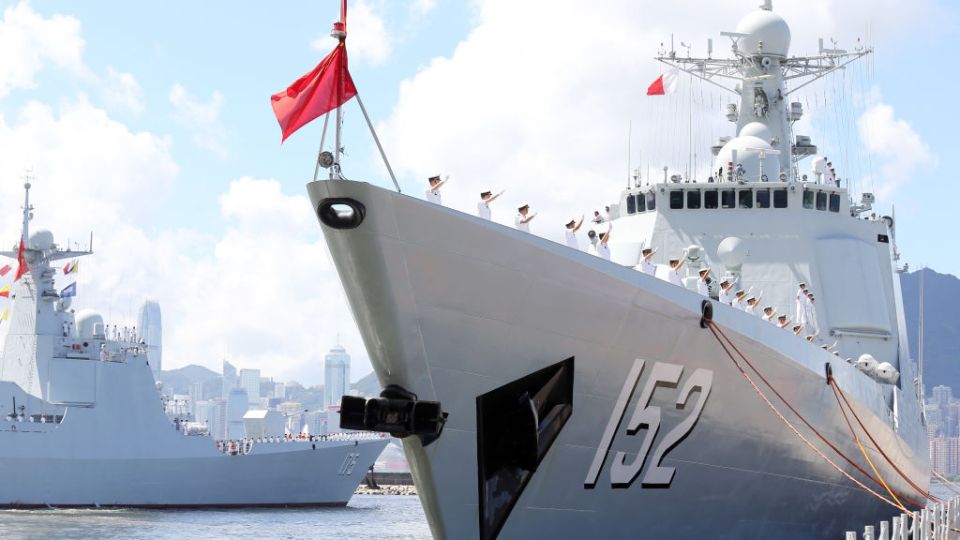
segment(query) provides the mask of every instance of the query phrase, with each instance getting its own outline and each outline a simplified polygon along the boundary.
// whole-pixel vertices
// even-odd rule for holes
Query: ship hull
[[[817,454],[768,407],[726,354],[713,334],[700,326],[702,296],[651,277],[537,237],[363,183],[327,180],[307,185],[314,208],[331,197],[359,201],[365,209],[363,223],[350,230],[321,225],[381,384],[397,384],[427,400],[439,400],[450,416],[441,437],[426,446],[413,436],[403,442],[433,534],[439,538],[480,538],[481,486],[477,473],[483,439],[478,436],[477,398],[574,357],[572,413],[520,492],[499,531],[503,538],[558,537],[617,538],[829,538],[894,515],[899,511],[855,485]],[[854,461],[867,468],[826,380],[827,363],[878,445],[913,482],[926,490],[930,469],[917,420],[898,419],[899,429],[892,428],[891,393],[840,359],[760,319],[714,302],[714,320],[737,346],[817,430]],[[769,397],[801,434],[843,469],[881,494],[885,492],[828,449],[773,395]],[[891,488],[915,501],[926,502],[868,443],[867,452]],[[628,428],[649,404],[660,408],[659,431],[639,422],[631,433]],[[675,468],[668,482],[646,482],[659,452],[661,466]],[[654,385],[657,368],[680,373],[673,381]],[[710,382],[690,390],[687,382],[696,377]],[[664,438],[680,438],[664,448]]]
[[[8,452],[0,452],[0,477],[5,479],[0,489],[0,508],[72,507],[207,508],[254,507],[341,506],[347,504],[367,470],[385,446],[386,441],[366,441],[337,444],[298,442],[264,444],[289,447],[277,452],[259,452],[255,445],[249,454],[230,456],[217,451],[212,440],[203,436],[203,448],[187,446],[179,457],[116,457],[94,458],[65,456],[58,452],[45,452],[43,447],[36,447],[29,457],[10,457]],[[17,450],[24,450],[23,440],[31,435],[22,429],[15,432],[0,432],[0,443],[6,449],[11,440],[18,444]],[[62,438],[52,434],[35,433],[32,444],[56,445]]]

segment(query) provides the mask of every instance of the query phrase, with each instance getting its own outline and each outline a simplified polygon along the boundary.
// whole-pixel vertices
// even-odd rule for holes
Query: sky
[[[141,301],[155,297],[162,309],[164,369],[197,363],[219,371],[222,359],[280,380],[322,383],[322,355],[339,340],[352,356],[354,381],[372,370],[303,186],[312,178],[323,122],[306,125],[283,144],[268,99],[314,67],[336,43],[327,35],[340,10],[338,0],[267,3],[208,2],[0,1],[0,236],[13,246],[18,236],[24,172],[33,171],[34,229],[50,228],[61,245],[94,238],[94,255],[81,259],[75,307],[99,310],[109,324],[132,325]],[[667,168],[703,177],[710,168],[708,147],[733,129],[721,114],[731,95],[683,77],[674,96],[647,97],[644,90],[663,70],[653,58],[673,37],[678,54],[706,55],[706,38],[714,38],[714,56],[729,56],[720,31],[730,31],[760,0],[677,1],[605,0],[590,3],[565,0],[350,0],[347,43],[351,73],[405,193],[422,197],[428,175],[451,175],[443,195],[445,204],[472,213],[481,190],[507,190],[494,205],[494,220],[510,224],[514,207],[528,202],[538,214],[532,232],[560,241],[563,223],[617,199],[633,168],[645,179]],[[875,192],[882,213],[896,211],[898,246],[908,264],[960,275],[960,258],[948,219],[955,214],[951,171],[960,168],[956,138],[955,72],[947,63],[949,51],[960,50],[959,6],[939,0],[812,0],[773,3],[792,29],[792,55],[813,55],[820,37],[850,50],[865,44],[876,51],[866,59],[796,93],[806,113],[796,127],[829,155],[855,194]],[[390,182],[354,99],[344,106],[344,175],[389,187]]]

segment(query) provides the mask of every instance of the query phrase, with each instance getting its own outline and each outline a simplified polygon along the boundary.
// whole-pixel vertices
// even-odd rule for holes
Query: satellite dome
[[[754,182],[763,180],[761,174],[771,180],[776,180],[780,173],[780,161],[777,155],[764,152],[773,149],[769,141],[769,137],[765,139],[754,135],[744,134],[729,140],[718,153],[714,163],[714,171],[723,170],[725,176],[729,163],[733,163],[735,169],[739,164],[743,169],[743,180]],[[769,135],[769,130],[761,123],[749,123],[742,128],[742,132],[755,132]],[[761,165],[761,154],[764,154],[763,159]],[[735,173],[734,180],[738,179]]]
[[[736,28],[736,33],[747,34],[738,41],[738,50],[747,55],[765,55],[786,57],[789,49],[791,35],[789,27],[784,19],[771,11],[761,9],[751,12],[740,21]]]
[[[48,230],[37,230],[30,236],[29,245],[34,249],[46,251],[52,248],[54,244],[54,238],[52,233]]]
[[[720,242],[717,251],[717,255],[723,265],[729,270],[734,270],[740,267],[748,253],[747,248],[742,239],[737,237],[727,237]]]
[[[755,137],[767,141],[771,141],[772,135],[768,127],[764,124],[760,122],[750,122],[743,126],[738,135],[742,137],[748,136]]]
[[[76,314],[76,326],[78,337],[83,338],[92,338],[96,336],[103,336],[104,332],[104,325],[102,316],[95,311],[89,309],[85,309]]]

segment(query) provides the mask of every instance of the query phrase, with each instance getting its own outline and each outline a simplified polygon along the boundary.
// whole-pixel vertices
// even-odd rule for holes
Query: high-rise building
[[[195,419],[197,422],[206,424],[209,430],[210,436],[215,439],[221,440],[226,438],[226,401],[220,398],[217,398],[200,402],[197,406],[197,415]]]
[[[238,380],[236,368],[229,362],[223,359],[222,368],[222,391],[221,396],[224,400],[228,398],[231,390],[237,387]]]
[[[324,365],[324,408],[328,408],[331,406],[339,406],[342,396],[348,394],[350,389],[350,357],[342,346],[338,344],[325,356]]]
[[[239,372],[239,381],[238,386],[246,390],[249,404],[259,404],[260,396],[260,386],[261,378],[259,369],[241,369]]]
[[[237,387],[231,390],[226,403],[226,439],[239,439],[244,438],[244,430],[243,417],[249,407],[249,403],[247,393],[244,388]]]
[[[159,304],[155,300],[146,299],[139,309],[137,326],[140,334],[137,338],[143,339],[147,351],[147,360],[155,379],[159,381],[161,376],[162,348],[162,338],[161,315]]]
[[[933,387],[932,392],[933,398],[932,403],[942,407],[949,405],[953,401],[952,388],[948,386],[941,385]]]

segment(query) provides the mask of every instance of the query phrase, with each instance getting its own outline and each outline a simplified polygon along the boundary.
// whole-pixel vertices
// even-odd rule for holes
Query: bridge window
[[[691,190],[687,192],[687,209],[699,209],[701,205],[701,195],[699,190]]]
[[[778,189],[773,191],[773,200],[774,208],[788,208],[788,193],[786,189]]]
[[[735,195],[734,190],[722,190],[721,193],[721,204],[722,208],[736,208]]]
[[[683,209],[683,191],[680,190],[670,191],[669,200],[669,205],[670,209]]]
[[[636,200],[633,195],[628,195],[626,199],[627,213],[628,215],[636,213]]]
[[[740,190],[738,193],[738,204],[739,208],[753,208],[753,195],[752,190]]]
[[[813,191],[809,190],[804,190],[803,195],[803,207],[806,209],[814,209],[814,203],[815,195]]]
[[[653,211],[656,207],[656,197],[654,191],[651,191],[646,194],[646,206],[648,211]]]
[[[835,193],[831,193],[829,197],[829,211],[837,213],[840,209],[840,195]]]
[[[715,190],[705,190],[704,193],[704,208],[709,209],[715,209],[719,207],[719,201],[718,192]]]
[[[770,189],[758,189],[756,192],[756,208],[770,208]]]
[[[827,194],[819,190],[816,194],[816,206],[817,210],[821,210],[822,211],[826,210],[827,204]]]

